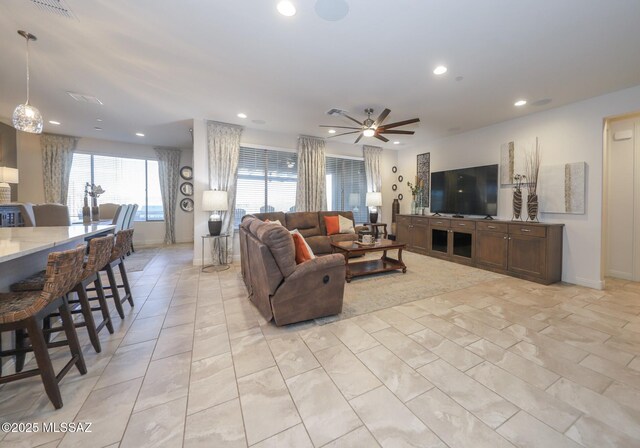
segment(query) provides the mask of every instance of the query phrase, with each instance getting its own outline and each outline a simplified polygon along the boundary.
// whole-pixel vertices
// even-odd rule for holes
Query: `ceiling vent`
[[[67,94],[75,100],[79,102],[84,102],[86,103],[102,105],[103,103],[97,97],[68,91]]]
[[[347,111],[335,108],[332,108],[326,112],[326,114],[332,116],[343,115],[347,113]]]
[[[63,0],[30,0],[33,4],[43,11],[63,16],[69,18],[74,18],[74,15],[70,9]]]

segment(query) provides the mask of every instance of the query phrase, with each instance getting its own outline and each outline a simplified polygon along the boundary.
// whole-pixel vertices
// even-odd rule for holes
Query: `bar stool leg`
[[[26,324],[34,354],[46,393],[56,409],[60,409],[63,405],[61,395],[56,377],[48,351],[43,332],[35,317],[31,317],[26,320]]]
[[[107,264],[106,269],[114,302],[119,315],[123,320],[125,316],[121,301],[120,300],[120,296],[118,290],[117,282],[111,264]]]
[[[45,341],[50,344],[51,336],[51,331],[47,331],[51,329],[51,319],[49,316],[45,316],[43,320],[43,330]]]
[[[128,277],[126,271],[123,260],[119,264],[119,268],[123,282],[123,284],[127,298],[129,302],[133,308],[134,304],[131,292],[130,286],[128,281]]]
[[[94,284],[103,319],[110,334],[114,334],[114,330],[105,296],[101,278],[98,271]]]
[[[69,346],[72,357],[77,357],[75,364],[80,373],[83,375],[87,373],[87,369],[77,335],[71,314],[69,311],[68,303],[66,297],[63,300],[63,304],[59,307],[59,311],[62,323]]]
[[[101,353],[101,344],[96,329],[95,323],[93,316],[84,285],[80,283],[73,289],[77,293],[84,319],[84,324],[86,327],[92,344],[96,353]]]
[[[26,347],[24,342],[27,337],[24,329],[18,329],[15,333],[15,338],[16,348],[19,349]],[[15,355],[15,372],[22,372],[25,362],[26,352],[22,352]]]

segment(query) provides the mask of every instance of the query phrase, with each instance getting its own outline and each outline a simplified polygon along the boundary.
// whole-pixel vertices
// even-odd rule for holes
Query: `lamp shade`
[[[382,204],[382,197],[381,192],[367,192],[366,195],[366,205],[372,207],[381,206]]]
[[[208,190],[203,192],[202,203],[202,209],[205,211],[224,211],[228,210],[228,195],[226,191]]]
[[[19,173],[18,169],[6,167],[0,167],[0,183],[8,183],[17,184],[19,180]]]

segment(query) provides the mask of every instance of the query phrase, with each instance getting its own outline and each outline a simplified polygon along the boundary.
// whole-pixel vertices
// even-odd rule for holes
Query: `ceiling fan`
[[[382,124],[390,113],[390,109],[385,108],[376,120],[370,118],[374,111],[371,107],[364,110],[368,117],[362,122],[361,122],[352,117],[347,115],[345,111],[334,109],[330,111],[330,115],[340,115],[358,124],[359,127],[336,126],[330,125],[320,125],[320,127],[325,127],[343,129],[348,129],[353,131],[336,134],[329,137],[330,138],[352,134],[360,134],[357,138],[354,143],[358,143],[362,137],[374,137],[384,142],[390,141],[383,134],[394,134],[413,135],[415,131],[394,130],[393,128],[419,122],[419,118],[416,118],[388,124]]]

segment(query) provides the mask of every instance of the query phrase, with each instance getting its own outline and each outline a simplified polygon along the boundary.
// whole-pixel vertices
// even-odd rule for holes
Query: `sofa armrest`
[[[329,255],[321,256],[297,265],[294,271],[285,281],[294,281],[305,276],[309,273],[318,271],[327,270],[335,267],[344,266],[345,262],[344,256],[340,254],[331,254]]]
[[[358,234],[359,231],[364,230],[369,230],[369,227],[365,225],[356,225],[354,228],[355,233]]]

